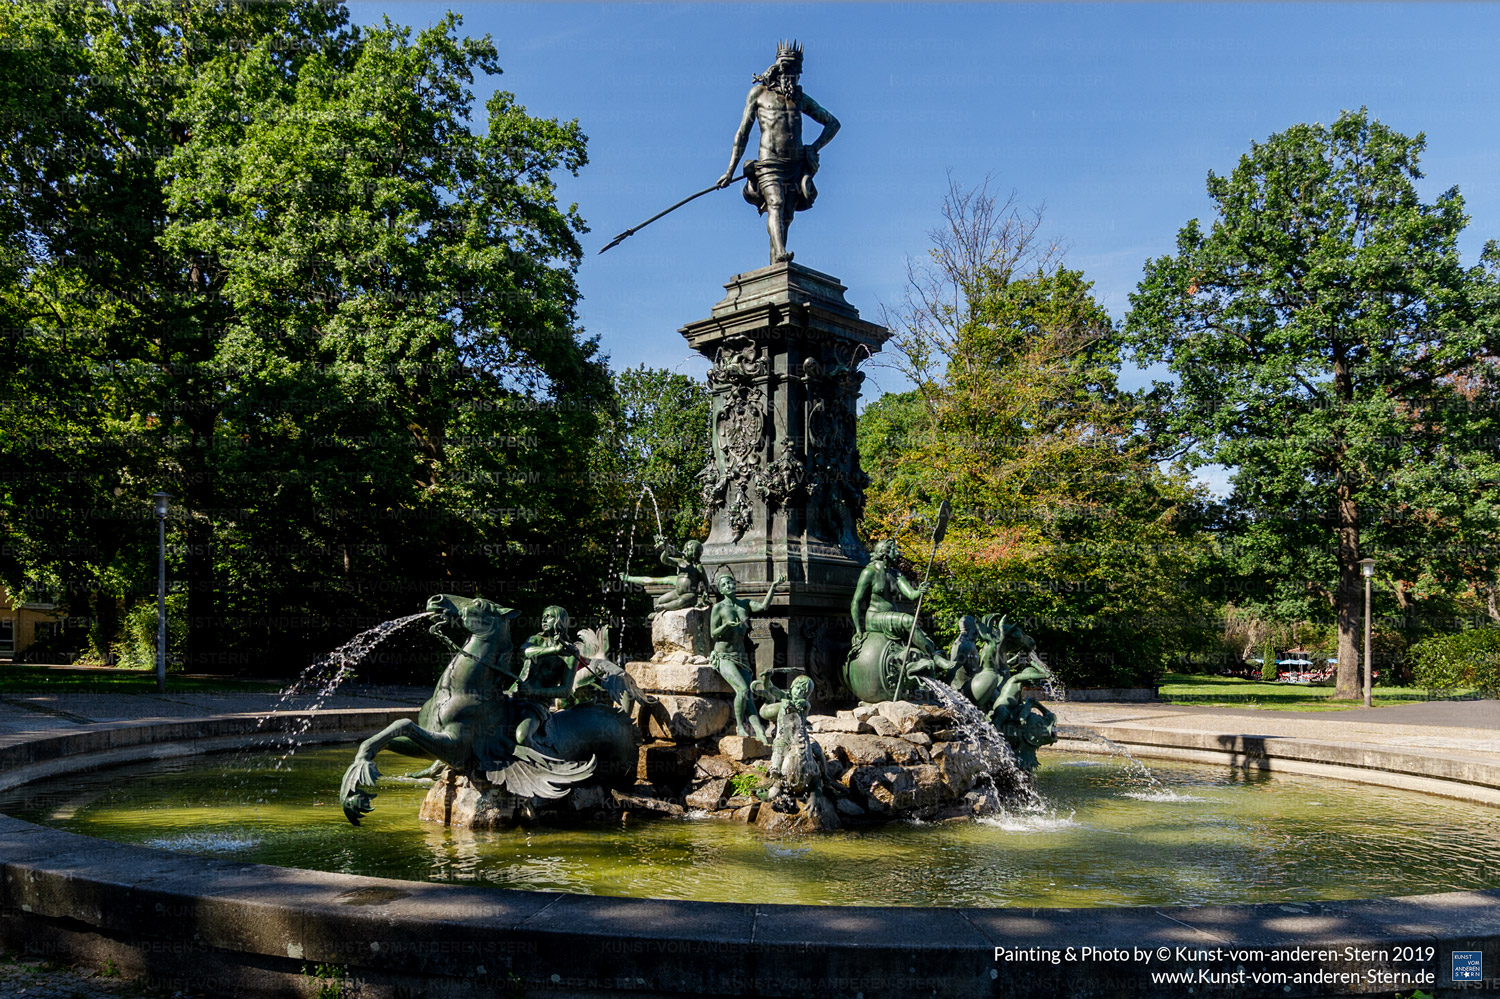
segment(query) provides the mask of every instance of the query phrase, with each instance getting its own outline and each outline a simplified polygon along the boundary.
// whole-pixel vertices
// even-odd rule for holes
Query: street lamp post
[[[1367,557],[1358,562],[1365,584],[1364,635],[1364,673],[1363,698],[1365,707],[1372,707],[1372,676],[1371,647],[1371,582],[1374,570],[1375,560]]]
[[[159,692],[166,692],[166,646],[167,636],[165,596],[165,523],[168,511],[168,503],[172,495],[163,491],[154,494],[155,509],[159,527],[157,618],[157,653],[156,662],[157,684]]]

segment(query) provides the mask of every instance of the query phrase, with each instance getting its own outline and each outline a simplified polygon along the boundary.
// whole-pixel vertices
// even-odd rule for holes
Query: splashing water
[[[1081,828],[1082,824],[1075,819],[1076,811],[1070,811],[1065,815],[1059,815],[1049,810],[1044,812],[1029,812],[1017,815],[1005,813],[979,818],[978,822],[1007,832],[1018,833],[1050,833],[1072,829]]]
[[[237,853],[251,849],[259,845],[261,839],[236,836],[224,833],[189,833],[178,836],[153,838],[143,842],[145,846],[157,849],[191,853]]]
[[[928,676],[919,676],[917,680],[933,694],[943,708],[952,715],[965,738],[977,746],[986,762],[1002,769],[1009,765],[1014,767],[1014,756],[1008,744],[996,729],[988,717],[958,691],[947,684]]]
[[[629,573],[633,555],[636,526],[639,521],[642,502],[645,498],[650,497],[659,537],[665,534],[658,501],[648,484],[642,483],[640,491],[636,497],[631,517],[627,526],[622,526],[616,533],[612,549],[617,554],[620,550],[621,535],[625,535],[624,555],[623,562],[617,571],[612,560],[610,571],[602,586],[602,592],[605,597],[617,590],[620,594],[620,604],[617,616],[610,616],[606,608],[606,624],[611,625],[611,634],[620,636],[623,642],[627,617],[627,602],[634,590],[633,586],[620,580],[619,575]],[[605,650],[606,657],[609,650]]]
[[[1167,789],[1153,791],[1143,791],[1125,792],[1122,796],[1127,798],[1154,803],[1192,802],[1204,801],[1203,797],[1183,793]]]
[[[994,797],[996,810],[1005,811],[1005,799],[1009,797],[1025,811],[1045,810],[1046,804],[1034,787],[1029,776],[1019,766],[1009,744],[993,725],[990,719],[956,689],[932,677],[920,676],[919,681],[953,717],[966,742],[973,746],[984,763],[985,769],[982,775]],[[1001,794],[997,777],[1011,790],[1010,794]]]
[[[290,709],[292,698],[311,695],[312,702],[305,706],[291,728],[279,735],[274,745],[283,749],[274,766],[279,770],[299,748],[301,740],[313,723],[313,713],[320,709],[353,673],[359,663],[387,638],[412,622],[433,617],[433,612],[422,612],[383,622],[357,635],[330,653],[314,661],[280,695],[269,711],[258,720],[257,729],[263,728],[276,713]]]
[[[1051,702],[1062,702],[1067,700],[1068,692],[1065,684],[1052,668],[1048,666],[1032,649],[1029,656],[1031,664],[1045,671],[1047,675],[1042,682],[1042,687],[1047,700]]]
[[[637,497],[635,507],[635,519],[638,519],[641,499],[648,496],[651,500],[657,527],[657,534],[661,535],[665,533],[657,499],[648,484],[642,483],[640,493]]]
[[[1137,789],[1132,792],[1127,792],[1125,796],[1140,798],[1144,800],[1176,800],[1175,793],[1170,790],[1139,760],[1132,755],[1128,748],[1110,739],[1095,731],[1087,730],[1087,738],[1091,741],[1101,744],[1113,758],[1121,759],[1125,765],[1123,773],[1127,782],[1134,784]]]

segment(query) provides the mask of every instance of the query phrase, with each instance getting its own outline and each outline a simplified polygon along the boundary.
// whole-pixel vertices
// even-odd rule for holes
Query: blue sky
[[[731,275],[766,264],[765,229],[734,188],[703,197],[600,256],[595,253],[611,236],[714,181],[725,167],[750,78],[773,61],[777,39],[796,36],[807,50],[802,86],[844,123],[823,156],[817,206],[794,222],[790,242],[799,262],[839,276],[866,319],[901,299],[906,257],[923,253],[950,175],[1046,208],[1046,233],[1068,247],[1067,262],[1094,281],[1096,297],[1121,318],[1146,259],[1171,251],[1177,230],[1190,218],[1211,216],[1203,185],[1208,171],[1227,172],[1250,144],[1300,121],[1331,122],[1342,109],[1367,106],[1375,117],[1403,133],[1426,132],[1424,200],[1458,185],[1473,217],[1462,248],[1472,264],[1486,239],[1500,236],[1500,6],[1487,4],[820,4],[812,5],[353,3],[354,19],[429,26],[451,8],[464,15],[464,33],[494,36],[505,73],[477,85],[478,104],[497,86],[511,90],[532,114],[578,119],[589,139],[590,166],[560,185],[564,201],[576,201],[591,227],[581,270],[582,320],[619,369],[641,363],[703,374],[676,329],[707,314]],[[904,387],[892,372],[875,369],[867,394]]]

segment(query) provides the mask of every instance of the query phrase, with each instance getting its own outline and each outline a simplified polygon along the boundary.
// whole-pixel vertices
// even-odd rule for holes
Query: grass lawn
[[[50,668],[46,666],[18,663],[0,664],[0,694],[68,691],[86,693],[150,694],[156,692],[156,675],[154,670],[67,668]],[[167,673],[167,691],[226,692],[272,692],[280,689],[280,685],[272,682],[208,677],[191,677]]]
[[[1168,673],[1163,676],[1159,691],[1162,700],[1181,703],[1216,704],[1239,707],[1256,707],[1303,711],[1325,711],[1344,710],[1363,706],[1362,699],[1333,701],[1334,687],[1327,687],[1274,683],[1237,678]],[[1430,699],[1430,693],[1424,688],[1377,685],[1373,690],[1375,706],[1392,705]]]

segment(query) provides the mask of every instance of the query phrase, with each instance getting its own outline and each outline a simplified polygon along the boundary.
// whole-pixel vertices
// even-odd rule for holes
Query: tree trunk
[[[1335,609],[1338,632],[1338,656],[1335,697],[1339,699],[1361,698],[1359,637],[1362,612],[1358,513],[1347,452],[1347,443],[1341,429],[1336,432],[1334,471],[1337,476],[1336,494],[1337,512],[1336,534],[1339,578],[1335,598]],[[1354,399],[1353,377],[1347,358],[1348,352],[1341,340],[1335,338],[1331,344],[1334,363],[1334,393],[1341,407],[1351,406]]]
[[[96,596],[94,608],[95,622],[92,630],[91,639],[96,653],[108,663],[109,648],[118,637],[119,623],[119,606],[117,597],[101,590]]]
[[[1336,533],[1338,545],[1339,579],[1336,595],[1336,618],[1338,630],[1337,675],[1335,696],[1341,700],[1363,697],[1360,667],[1360,639],[1363,609],[1361,578],[1358,562],[1360,557],[1357,507],[1351,485],[1342,481],[1337,488],[1338,522]]]

